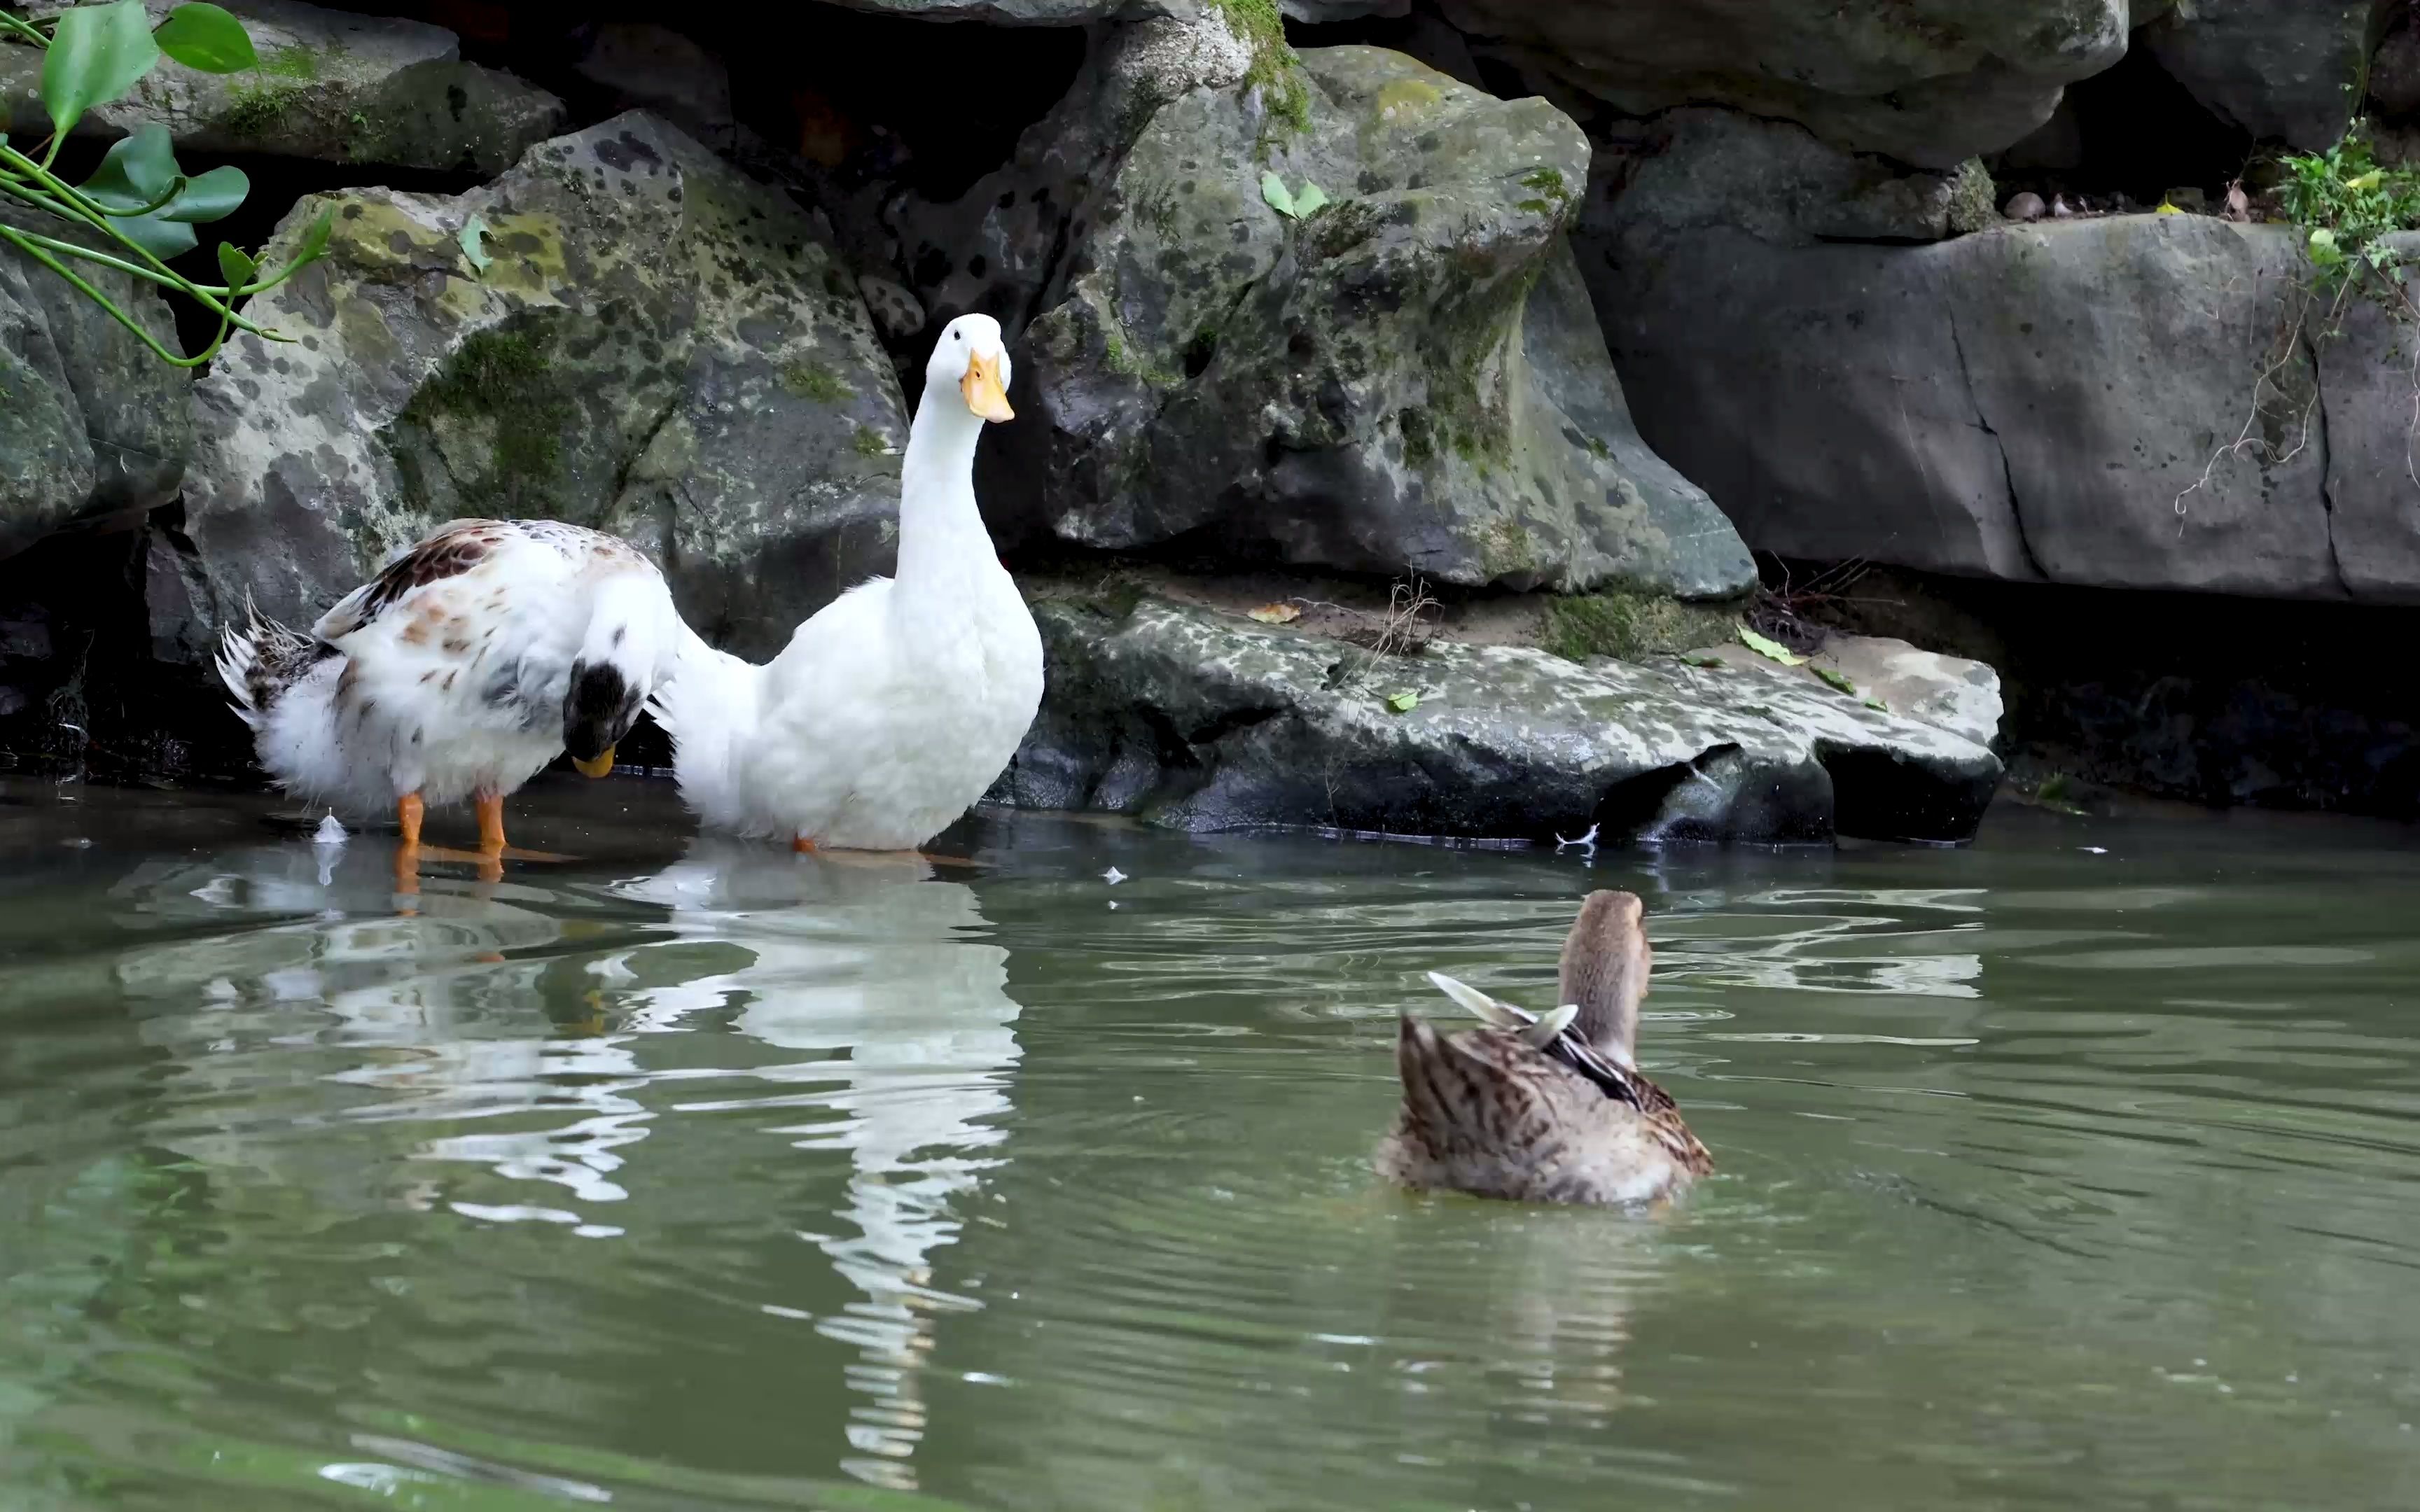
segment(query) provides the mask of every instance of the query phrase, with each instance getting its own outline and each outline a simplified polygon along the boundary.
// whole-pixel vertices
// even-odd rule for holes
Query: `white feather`
[[[468,567],[416,583],[364,583],[319,618],[312,633],[332,649],[263,700],[255,697],[266,646],[297,653],[304,643],[252,612],[245,626],[225,636],[216,665],[255,736],[260,761],[282,787],[355,817],[390,810],[399,796],[416,792],[432,806],[513,792],[565,749],[565,701],[578,661],[610,661],[642,700],[659,689],[675,667],[681,628],[660,573],[632,548],[610,535],[551,521],[455,521],[427,536],[413,551],[474,535],[482,551]]]
[[[761,667],[713,649],[685,628],[677,674],[653,706],[676,744],[675,770],[684,798],[708,825],[753,837],[808,840],[822,847],[888,850],[919,848],[979,800],[1014,755],[1037,710],[1044,684],[1040,638],[1030,612],[985,532],[974,498],[970,470],[983,422],[960,396],[971,355],[996,356],[1003,388],[1009,373],[995,321],[974,315],[952,322],[938,345],[903,461],[898,575],[856,586],[799,626],[783,652]]]

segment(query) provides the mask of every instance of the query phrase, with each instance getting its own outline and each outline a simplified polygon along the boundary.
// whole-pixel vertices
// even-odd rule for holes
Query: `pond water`
[[[828,861],[692,837],[660,783],[545,781],[516,803],[516,841],[579,858],[512,866],[499,884],[432,863],[412,916],[397,914],[384,837],[317,849],[265,800],[17,786],[0,810],[0,1507],[845,1508],[2412,1507],[2420,1485],[2420,845],[2388,827],[2069,820],[1997,811],[1972,849],[1521,854],[1295,838],[1184,839],[1080,819],[984,816],[949,839],[976,868]],[[1544,1008],[1561,932],[1590,886],[1638,890],[1659,956],[1640,1051],[1717,1159],[1719,1174],[1660,1217],[1405,1196],[1377,1184],[1367,1159],[1397,1100],[1390,1049],[1399,1006],[1456,1022],[1419,974],[1434,967]]]

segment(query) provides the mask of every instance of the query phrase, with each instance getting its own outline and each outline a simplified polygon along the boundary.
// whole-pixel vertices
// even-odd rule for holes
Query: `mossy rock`
[[[1356,647],[1138,593],[1130,601],[1063,590],[1035,603],[1047,659],[1046,702],[1031,733],[990,795],[998,803],[1131,813],[1153,825],[1196,832],[1286,826],[1542,841],[1600,825],[1606,843],[1635,837],[1826,844],[1838,834],[1957,842],[1971,838],[2003,770],[1990,748],[1938,727],[1873,709],[1780,668],[1693,667],[1670,656],[1643,664],[1598,658],[1582,665],[1536,648],[1434,641],[1419,658],[1378,660]]]
[[[76,128],[78,134],[114,138],[153,122],[166,127],[178,149],[206,153],[246,153],[491,176],[504,172],[529,147],[562,129],[566,109],[555,95],[507,73],[463,62],[455,35],[441,27],[409,20],[359,15],[302,4],[238,8],[260,58],[257,68],[227,75],[209,74],[163,60],[125,98],[86,113]],[[20,121],[39,120],[39,82],[43,54],[35,49],[0,48],[0,100]]]
[[[1632,591],[1609,590],[1589,594],[1553,597],[1545,604],[1539,641],[1544,650],[1575,662],[1604,656],[1631,661],[1678,652],[1730,637],[1738,618],[1735,605],[1687,603],[1665,595]]]
[[[658,555],[692,625],[752,656],[778,651],[797,623],[850,583],[889,566],[906,419],[890,364],[837,258],[786,197],[753,183],[659,118],[635,112],[535,147],[496,185],[450,199],[371,189],[306,199],[286,219],[267,255],[273,264],[323,207],[335,212],[328,256],[247,311],[296,340],[236,339],[195,390],[202,454],[186,486],[188,528],[207,585],[205,613],[239,611],[247,592],[270,613],[303,625],[394,551],[445,519],[468,516],[560,517],[622,533]],[[474,268],[460,242],[474,217],[488,264]]]
[[[1205,530],[1293,564],[1387,574],[1410,566],[1445,584],[1582,590],[1615,581],[1683,597],[1722,598],[1753,579],[1745,547],[1707,496],[1655,456],[1637,436],[1564,234],[1589,170],[1590,146],[1576,126],[1543,100],[1497,100],[1395,52],[1351,45],[1303,52],[1297,68],[1310,87],[1300,129],[1272,136],[1247,92],[1210,83],[1157,102],[1104,186],[1071,262],[1083,271],[1032,328],[1020,363],[1034,375],[1048,429],[1016,439],[1032,506],[1062,538],[1109,548],[1142,548]],[[1271,204],[1264,175],[1282,180],[1289,203],[1317,187],[1317,209],[1291,215]]]

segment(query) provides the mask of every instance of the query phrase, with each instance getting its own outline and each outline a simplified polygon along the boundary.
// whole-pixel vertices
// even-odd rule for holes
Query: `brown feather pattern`
[[[1626,892],[1591,893],[1566,943],[1562,963],[1563,1001],[1578,1003],[1583,1011],[1548,1050],[1534,1048],[1514,1031],[1485,1026],[1445,1037],[1407,1013],[1400,1018],[1397,1055],[1403,1107],[1377,1152],[1380,1171],[1401,1184],[1528,1201],[1616,1204],[1668,1196],[1714,1169],[1711,1155],[1684,1123],[1674,1099],[1632,1065],[1629,1042],[1649,967],[1639,901]],[[1580,1035],[1584,1024],[1605,1038]]]

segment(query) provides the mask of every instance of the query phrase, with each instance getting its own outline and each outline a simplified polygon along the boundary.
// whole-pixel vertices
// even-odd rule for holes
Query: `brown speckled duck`
[[[1398,1066],[1404,1091],[1403,1108],[1376,1155],[1380,1174],[1404,1186],[1524,1201],[1603,1204],[1637,1204],[1674,1195],[1713,1168],[1712,1157],[1687,1128],[1673,1100],[1637,1069],[1633,1057],[1638,1005],[1648,986],[1652,956],[1644,933],[1642,901],[1628,892],[1599,889],[1587,897],[1560,954],[1559,1008],[1540,1018],[1435,972],[1429,979],[1487,1026],[1443,1037],[1407,1013],[1399,1022]]]

